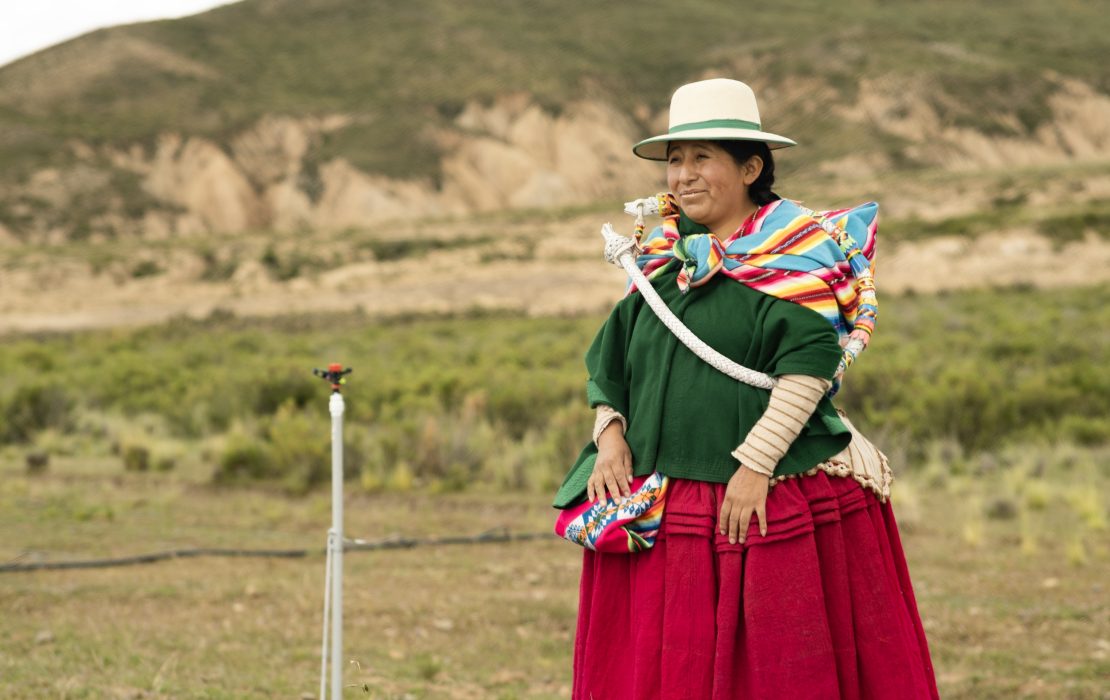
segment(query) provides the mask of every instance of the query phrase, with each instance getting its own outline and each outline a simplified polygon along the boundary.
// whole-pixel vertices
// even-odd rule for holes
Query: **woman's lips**
[[[687,198],[692,197],[703,194],[706,192],[703,190],[695,190],[691,191],[680,193],[679,198]]]

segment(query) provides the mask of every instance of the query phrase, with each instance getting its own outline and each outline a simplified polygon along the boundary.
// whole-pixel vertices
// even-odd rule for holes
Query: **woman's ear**
[[[764,163],[763,159],[758,155],[753,155],[742,165],[742,178],[745,185],[750,187],[758,178],[762,171]]]

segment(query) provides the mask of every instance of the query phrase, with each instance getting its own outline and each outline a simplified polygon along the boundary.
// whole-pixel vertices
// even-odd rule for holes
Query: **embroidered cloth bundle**
[[[656,472],[649,475],[634,478],[631,487],[632,494],[621,499],[599,499],[594,503],[587,502],[561,511],[554,526],[557,536],[596,551],[617,553],[642,551],[653,546],[660,526],[668,478]]]

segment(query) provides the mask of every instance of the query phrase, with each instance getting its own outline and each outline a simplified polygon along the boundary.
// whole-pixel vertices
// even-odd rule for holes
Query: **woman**
[[[887,495],[889,471],[876,469],[870,448],[833,407],[828,392],[844,367],[842,344],[870,335],[865,307],[835,271],[850,268],[812,212],[775,195],[772,149],[795,145],[789,138],[762,131],[754,94],[739,81],[715,79],[682,86],[672,97],[669,132],[635,145],[637,156],[666,162],[667,183],[680,211],[640,242],[644,252],[638,261],[669,308],[703,341],[735,362],[778,378],[771,393],[732,380],[681,345],[634,290],[618,303],[587,352],[588,398],[598,415],[593,438],[560,489],[555,505],[628,495],[632,478],[657,471],[669,477],[665,510],[654,547],[630,555],[585,551],[574,662],[574,697],[610,700],[652,698],[937,698],[931,663]]]

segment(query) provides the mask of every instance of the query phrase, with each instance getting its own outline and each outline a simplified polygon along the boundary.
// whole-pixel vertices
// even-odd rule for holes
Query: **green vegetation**
[[[1081,240],[1089,233],[1110,238],[1110,199],[1097,199],[1082,203],[1072,203],[1063,208],[1036,207],[1026,204],[1026,193],[1020,192],[1009,196],[1001,195],[995,198],[991,207],[964,215],[929,221],[914,218],[886,221],[883,226],[883,239],[893,241],[910,241],[942,236],[971,237],[1030,225],[1040,234],[1049,238],[1056,247]]]
[[[1084,207],[1078,207],[1073,211],[1057,214],[1041,220],[1038,225],[1039,231],[1059,243],[1064,243],[1082,239],[1089,231],[1106,237],[1110,236],[1110,200],[1100,200],[1091,203]]]
[[[353,314],[250,320],[219,312],[203,322],[183,319],[150,328],[8,338],[0,350],[2,437],[15,450],[31,445],[60,454],[107,455],[114,443],[150,444],[158,454],[188,454],[222,484],[264,479],[301,493],[328,477],[326,387],[308,369],[339,359],[356,367],[348,392],[348,468],[366,490],[461,489],[476,485],[497,490],[550,490],[587,437],[591,416],[583,401],[584,373],[580,357],[602,318],[528,318],[477,313],[467,317],[380,321]],[[1110,437],[1110,312],[1103,303],[1106,287],[1045,291],[1017,288],[923,297],[883,297],[876,342],[851,373],[837,401],[900,463],[925,459],[938,444],[949,444],[944,460],[955,473],[974,471],[979,454],[992,454],[1013,443],[1104,445]]]
[[[69,196],[64,205],[29,194],[11,196],[0,204],[0,223],[11,228],[17,235],[34,220],[49,228],[59,228],[66,231],[71,241],[79,242],[95,237],[112,239],[118,234],[112,219],[121,216],[130,219],[140,219],[148,211],[178,211],[178,207],[158,199],[143,189],[139,174],[115,167],[105,161],[95,161],[64,171],[61,176],[62,183]],[[4,141],[0,138],[0,153],[4,153]],[[62,164],[42,162],[39,167]],[[0,177],[10,177],[16,171],[9,171]]]
[[[1110,77],[1101,67],[1107,48],[1105,12],[1097,3],[1071,3],[1065,8],[1034,0],[996,4],[947,2],[943,4],[797,1],[771,12],[749,11],[715,1],[602,3],[584,1],[531,3],[526,10],[507,0],[479,3],[432,0],[415,5],[347,0],[249,0],[193,17],[102,30],[0,69],[0,151],[8,178],[70,158],[65,142],[75,138],[91,143],[150,144],[158,133],[204,134],[221,142],[266,114],[347,114],[352,123],[326,136],[309,159],[310,164],[341,154],[366,170],[396,176],[434,179],[439,175],[435,130],[455,118],[469,101],[490,101],[508,92],[526,91],[554,113],[576,97],[603,95],[634,115],[665,108],[669,87],[715,68],[785,82],[800,76],[831,87],[850,103],[862,77],[893,79],[916,76],[928,65],[935,89],[928,97],[946,122],[998,133],[1030,132],[1048,117],[1047,99],[1054,88],[1047,71],[1084,80],[1103,92],[1110,91]],[[764,115],[802,141],[836,151],[876,144],[874,130],[845,133],[835,111],[783,104],[780,113]],[[304,187],[314,197],[311,171]]]

